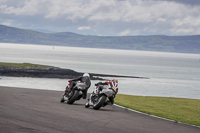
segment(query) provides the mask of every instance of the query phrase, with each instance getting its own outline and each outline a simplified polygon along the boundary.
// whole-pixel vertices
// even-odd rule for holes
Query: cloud
[[[4,3],[8,0],[1,0],[0,3]]]
[[[51,5],[48,9],[48,13],[44,16],[47,18],[51,18],[52,19],[60,17],[64,17],[66,19],[74,21],[82,19],[89,19],[90,17],[99,16],[97,15],[103,13],[104,16],[106,13],[107,12],[111,12],[112,8],[111,6],[115,4],[116,3],[115,0],[108,0],[110,1],[104,0],[98,1],[92,0],[78,1],[76,0],[72,1],[58,0],[56,1],[50,1]]]
[[[41,8],[40,2],[37,0],[32,0],[28,1],[25,1],[22,3],[15,4],[18,5],[18,4],[22,6],[9,6],[5,4],[0,6],[0,9],[3,14],[7,14],[22,15],[35,15],[40,13],[39,10],[39,8]]]
[[[81,26],[83,27],[79,27],[76,29],[81,30],[90,30],[92,28],[88,26]]]
[[[200,27],[199,29],[200,24],[200,20],[199,16],[198,18],[194,16],[189,16],[185,18],[177,18],[174,22],[174,26],[171,30],[171,32],[178,34],[184,33],[185,34],[200,34]]]
[[[74,0],[70,1],[62,0],[31,0],[29,1],[24,1],[24,3],[20,3],[21,7],[16,7],[12,6],[2,5],[0,9],[6,14],[25,15],[30,15],[43,14],[45,18],[59,18],[63,17],[67,19],[75,21],[83,19],[90,21],[117,21],[128,22],[135,21],[145,23],[151,22],[158,18],[167,17],[167,18],[174,17],[180,17],[188,14],[188,7],[175,3],[169,1],[178,1],[180,0],[156,1],[151,0],[147,1],[134,0],[135,2],[126,1],[128,0],[123,1],[109,0],[111,1],[103,0],[99,1],[91,0],[82,1]],[[43,8],[40,6],[44,6]]]
[[[92,29],[89,27],[93,27],[93,31],[98,34],[107,33],[111,34],[124,35],[130,35],[135,33],[132,31],[137,31],[138,34],[145,34],[143,33],[152,34],[160,34],[160,33],[169,35],[174,34],[197,33],[196,30],[200,27],[200,23],[198,18],[200,18],[200,2],[197,2],[197,0],[132,0],[134,1],[126,0],[103,0],[99,1],[93,0],[72,0],[68,1],[64,0],[22,0],[18,1],[12,0],[2,0],[0,7],[0,15],[3,16],[2,19],[9,20],[13,19],[13,21],[21,23],[27,23],[29,22],[19,18],[23,18],[27,17],[27,19],[34,19],[39,25],[41,21],[46,21],[45,25],[46,24],[52,24],[52,27],[66,27],[72,27],[70,29],[79,31],[82,30],[87,30]],[[86,26],[79,26],[81,25],[88,25]],[[182,30],[187,29],[189,30]]]
[[[195,31],[193,30],[195,29],[189,28],[175,28],[171,30],[172,32],[177,33],[183,33],[188,34]]]
[[[189,5],[196,6],[200,5],[200,1],[198,0],[165,0],[167,1],[180,3],[185,5]]]
[[[0,24],[10,26],[13,24],[13,20],[8,20],[10,19],[2,20],[0,17]]]
[[[132,30],[128,29],[126,30],[125,30],[119,33],[120,36],[126,36],[130,34],[132,32],[130,31]]]

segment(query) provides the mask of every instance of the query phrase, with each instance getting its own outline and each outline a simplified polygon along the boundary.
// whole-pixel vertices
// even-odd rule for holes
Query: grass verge
[[[50,66],[36,64],[26,63],[10,63],[0,62],[0,67],[9,67],[13,68],[24,69],[28,68],[31,69],[29,68],[40,69],[48,69],[52,67]]]
[[[177,121],[194,125],[199,126],[200,126],[200,100],[196,99],[173,98],[169,97],[160,97],[142,96],[138,96],[128,95],[118,94],[115,99],[115,104],[116,104],[135,110],[149,114],[165,118]]]

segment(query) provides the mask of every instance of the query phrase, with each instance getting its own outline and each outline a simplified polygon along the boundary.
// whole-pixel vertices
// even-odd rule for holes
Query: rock
[[[59,78],[68,79],[72,79],[76,77],[84,75],[82,74],[84,73],[73,71],[75,70],[67,69],[62,69],[57,67],[41,68],[31,68],[29,67],[25,68],[7,67],[3,66],[2,68],[0,65],[0,75],[2,76],[6,76],[23,77],[30,77],[47,78]],[[128,76],[114,75],[100,74],[90,73],[91,79],[92,80],[107,80],[99,77],[116,77],[133,78],[145,78],[147,77],[142,77]]]

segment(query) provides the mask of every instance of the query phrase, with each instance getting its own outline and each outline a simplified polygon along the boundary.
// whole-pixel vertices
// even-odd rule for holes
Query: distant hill
[[[99,36],[83,35],[69,32],[53,33],[44,33],[31,30],[22,29],[0,25],[0,42],[5,43],[17,43],[30,44],[53,45],[81,47],[100,48],[119,49],[140,50],[149,51],[174,52],[187,53],[196,53],[200,54],[200,35],[177,36],[152,35],[150,36]]]

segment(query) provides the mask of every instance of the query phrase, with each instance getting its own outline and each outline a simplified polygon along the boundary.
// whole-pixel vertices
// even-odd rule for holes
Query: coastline
[[[40,65],[36,64],[24,63],[1,63],[0,66],[0,76],[4,76],[21,77],[28,77],[47,78],[55,78],[68,79],[72,79],[79,76],[82,76],[83,74],[82,72],[78,72],[71,69],[65,69],[57,67],[51,66]],[[90,74],[91,78],[91,80],[106,80],[105,77],[112,77],[131,78],[139,78],[150,79],[146,77],[128,76],[120,75],[102,74],[91,73],[87,72]]]

